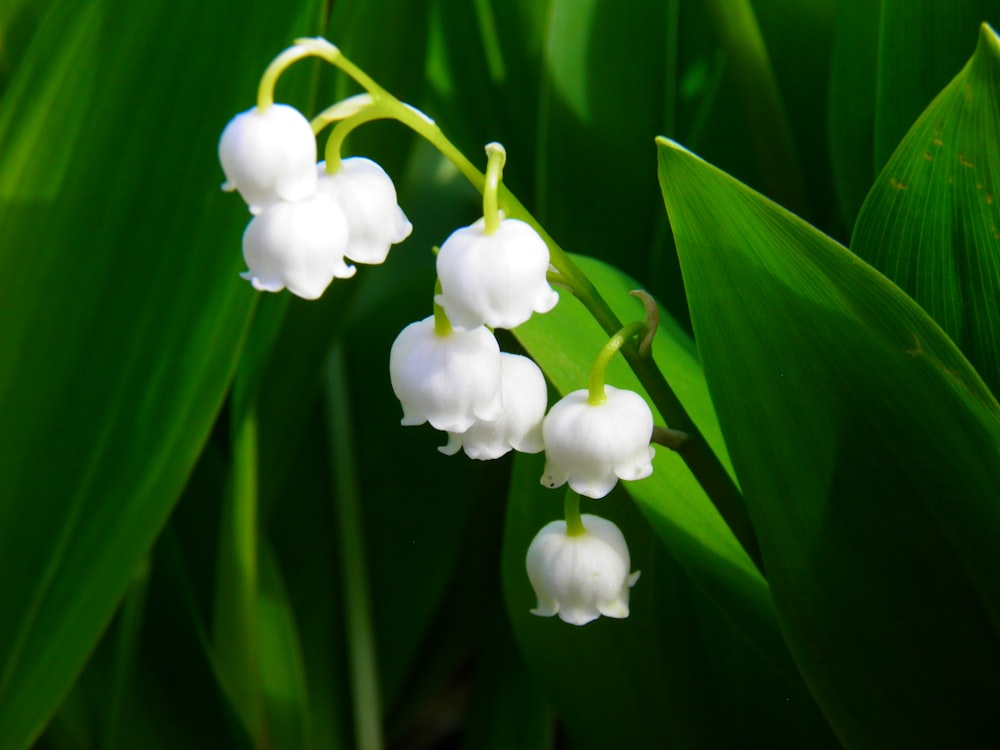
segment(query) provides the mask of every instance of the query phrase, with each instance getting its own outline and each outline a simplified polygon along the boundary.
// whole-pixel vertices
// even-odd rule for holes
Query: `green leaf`
[[[260,590],[257,615],[261,646],[259,662],[262,694],[268,723],[270,747],[280,750],[290,750],[310,747],[309,734],[310,702],[306,683],[304,658],[296,619],[274,551],[270,544],[264,543],[261,548]]]
[[[993,707],[1000,698],[998,627],[1000,623],[1000,506],[1000,406],[955,346],[914,302],[879,274],[821,233],[672,142],[660,141],[660,182],[681,258],[698,345],[712,397],[760,542],[783,633],[808,684],[843,742],[852,747],[942,747],[953,743],[955,736],[996,737]]]
[[[732,655],[749,648],[755,656],[740,655],[736,660],[750,658],[749,671],[758,676],[761,704],[767,703],[767,685],[772,678],[783,694],[795,697],[784,720],[818,743],[828,731],[805,689],[780,634],[767,585],[680,458],[662,446],[656,452],[653,475],[644,481],[627,483],[625,487],[674,560],[672,579],[701,605],[704,622],[726,621],[719,639],[733,648]],[[607,338],[580,303],[564,292],[556,308],[545,315],[537,315],[516,330],[516,335],[560,393],[564,394],[586,386],[590,365]],[[689,336],[661,309],[659,329],[652,348],[655,361],[710,444],[727,465],[728,460],[704,377]],[[642,317],[642,306],[627,292],[638,284],[617,270],[596,260],[578,256],[574,258],[624,322]],[[607,371],[608,384],[645,393],[621,356],[614,358]],[[733,670],[734,661],[721,658],[720,670]],[[525,489],[519,488],[510,498],[519,505]],[[535,517],[538,528],[553,515]],[[531,535],[522,542],[525,550]],[[715,688],[703,686],[710,694]]]
[[[849,231],[872,184],[875,174],[874,139],[877,86],[879,25],[881,3],[870,0],[838,0],[836,15],[834,45],[828,93],[828,107],[829,157],[841,212]]]
[[[851,245],[853,251],[879,269],[918,302],[954,340],[995,394],[1000,393],[1000,151],[1000,40],[990,26],[983,24],[974,57],[919,118],[886,165],[863,206]]]
[[[68,689],[112,615],[135,568],[167,518],[205,440],[231,376],[252,305],[253,293],[240,279],[239,233],[247,218],[237,199],[217,192],[222,176],[214,156],[218,135],[228,118],[251,103],[258,67],[243,64],[309,28],[315,2],[291,10],[266,4],[225,2],[196,8],[155,0],[123,12],[118,2],[58,3],[51,7],[5,90],[0,121],[0,266],[0,335],[7,353],[0,361],[0,422],[5,426],[0,471],[0,747],[28,747]]]
[[[537,186],[533,212],[551,234],[570,250],[609,259],[634,276],[646,271],[660,213],[654,194],[648,189],[655,179],[648,144],[663,129],[666,110],[676,104],[667,94],[675,84],[677,48],[668,41],[677,35],[676,9],[659,0],[641,0],[632,4],[627,12],[620,12],[620,5],[606,0],[552,0],[542,58],[543,72],[542,103],[538,113],[538,145]],[[518,161],[511,152],[507,171],[515,172]],[[599,210],[581,210],[586,205]]]
[[[951,0],[947,3],[907,0],[882,0],[881,9],[876,98],[874,151],[876,170],[881,169],[913,123],[967,58],[972,38],[983,21],[1000,26],[1000,8],[994,0]]]

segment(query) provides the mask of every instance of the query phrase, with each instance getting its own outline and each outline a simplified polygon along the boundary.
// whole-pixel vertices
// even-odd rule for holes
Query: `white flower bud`
[[[478,419],[495,420],[504,412],[500,384],[501,357],[499,347],[493,334],[484,327],[440,335],[435,331],[434,318],[430,317],[407,326],[394,341],[390,354],[390,376],[392,387],[403,408],[402,425],[418,425],[428,421],[435,429],[463,433]]]
[[[632,391],[605,386],[606,401],[597,405],[589,404],[588,390],[578,390],[566,396],[552,407],[543,423],[543,437],[546,455],[546,463],[541,483],[551,489],[567,482],[574,491],[591,498],[602,498],[611,491],[619,479],[632,480],[642,479],[651,475],[654,450],[650,445],[653,423],[652,411],[640,395]]]
[[[538,600],[537,606],[531,613],[541,616],[558,615],[565,622],[576,625],[583,625],[603,615],[614,618],[626,618],[629,614],[629,590],[639,578],[639,572],[630,573],[630,557],[626,541],[617,526],[609,520],[584,513],[581,518],[585,533],[573,536],[567,535],[567,523],[562,520],[554,521],[543,527],[530,544],[526,557],[527,573]]]
[[[227,180],[223,186],[224,190],[238,190],[253,214],[258,214],[266,207],[280,200],[297,201],[310,196],[316,191],[316,141],[308,120],[294,107],[274,103],[262,112],[254,108],[235,116],[224,129],[218,147],[220,161]]]
[[[284,288],[304,299],[318,299],[334,277],[347,279],[355,274],[355,268],[344,263],[343,249],[347,241],[347,222],[336,203],[326,195],[317,194],[300,201],[280,201],[251,220],[243,235],[243,254],[249,270],[242,274],[257,290],[275,292]]]
[[[436,263],[442,291],[437,299],[456,328],[469,328],[484,324],[494,328],[511,329],[527,321],[534,312],[544,313],[552,309],[558,301],[558,295],[547,282],[546,275],[549,265],[549,251],[544,241],[530,225],[516,219],[501,219],[499,226],[492,234],[485,234],[485,221],[481,219],[472,225],[454,231],[440,248]]]
[[[365,158],[354,157],[341,160],[341,169],[332,175],[325,172],[325,161],[318,165],[319,182],[318,189],[336,201],[348,219],[349,239],[344,255],[352,261],[368,264],[384,263],[392,244],[400,243],[410,235],[413,227],[397,203],[397,195],[391,178],[377,163]]]
[[[499,458],[513,449],[526,453],[539,453],[543,448],[541,427],[547,404],[547,392],[544,377],[540,369],[531,359],[519,355],[501,352],[500,388],[505,411],[500,417],[494,420],[477,420],[465,433],[449,432],[449,442],[438,449],[447,455],[452,455],[462,448],[471,459],[488,460]]]

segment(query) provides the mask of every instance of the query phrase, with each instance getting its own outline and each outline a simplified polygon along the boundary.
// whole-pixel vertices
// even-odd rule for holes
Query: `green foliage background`
[[[173,3],[162,0],[7,0],[0,13],[0,748],[263,748],[988,747],[1000,742],[1000,405],[1000,50],[997,0],[411,0]],[[506,185],[577,260],[622,320],[642,314],[629,289],[645,287],[662,305],[654,360],[742,493],[765,563],[758,569],[679,456],[660,447],[654,475],[586,508],[620,524],[641,571],[629,619],[574,628],[534,616],[522,557],[535,531],[560,514],[562,495],[540,487],[541,457],[521,456],[484,464],[437,453],[442,437],[428,428],[402,429],[386,371],[390,344],[404,325],[429,314],[434,246],[479,213],[478,195],[427,146],[394,124],[372,123],[348,143],[392,173],[415,234],[385,264],[333,285],[319,302],[256,293],[238,277],[245,206],[221,191],[216,142],[229,117],[252,106],[263,67],[297,36],[325,35],[392,93],[426,111],[474,162],[488,140],[507,146]],[[537,359],[556,394],[579,388],[606,335],[566,292],[558,307],[501,341]],[[356,89],[317,62],[302,62],[282,78],[277,97],[311,113]],[[624,361],[614,361],[607,382],[643,391]]]

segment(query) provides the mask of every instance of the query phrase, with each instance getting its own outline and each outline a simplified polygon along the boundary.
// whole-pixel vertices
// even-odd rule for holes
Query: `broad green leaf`
[[[1000,408],[977,374],[935,323],[897,287],[829,238],[674,143],[659,142],[661,187],[681,256],[699,350],[715,408],[764,553],[768,579],[785,637],[808,684],[843,742],[852,747],[940,747],[952,745],[955,735],[989,737],[997,732],[992,708],[1000,697],[1000,586],[996,578],[1000,557]]]
[[[779,632],[766,581],[759,574],[677,454],[659,446],[654,463],[654,474],[644,481],[626,483],[627,490],[678,565],[676,575],[685,578],[684,588],[694,590],[707,611],[706,620],[722,617],[727,623],[725,641],[737,640],[740,649],[750,648],[761,661],[749,669],[780,675],[781,690],[796,697],[792,713],[807,726],[823,724],[806,693]],[[591,363],[607,338],[580,303],[564,292],[559,303],[552,312],[534,317],[515,331],[520,341],[536,360],[558,391],[564,394],[585,386]],[[659,330],[653,345],[655,360],[708,441],[727,464],[728,460],[702,372],[690,339],[662,310]],[[638,285],[620,272],[591,258],[574,258],[623,321],[642,317],[642,306],[627,293]],[[608,384],[644,392],[621,357],[612,360],[607,376]],[[732,662],[719,668],[732,669]],[[601,515],[604,507],[593,509]]]
[[[1000,393],[1000,175],[1000,38],[984,23],[974,57],[919,118],[886,165],[862,208],[850,248],[885,274],[918,302],[952,338],[995,394]]]
[[[290,10],[276,6],[226,2],[195,8],[154,0],[123,13],[119,3],[53,3],[8,84],[0,117],[0,262],[5,270],[0,287],[0,335],[7,355],[0,361],[0,423],[5,426],[0,471],[0,747],[16,749],[30,744],[71,684],[110,619],[134,569],[164,523],[205,440],[231,376],[254,296],[239,277],[238,235],[247,217],[237,198],[217,192],[221,177],[214,153],[218,135],[228,118],[246,104],[241,92],[252,88],[258,70],[243,67],[249,50],[272,49],[294,34],[308,33],[315,3]]]
[[[977,29],[983,21],[1000,26],[1000,6],[993,0],[950,0],[946,3],[909,0],[881,0],[876,99],[874,154],[876,171],[882,169],[915,120],[967,59]]]

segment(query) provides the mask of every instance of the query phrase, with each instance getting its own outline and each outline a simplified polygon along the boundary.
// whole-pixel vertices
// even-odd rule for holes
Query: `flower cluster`
[[[448,443],[439,450],[449,455],[463,449],[468,457],[484,460],[495,459],[515,449],[533,454],[542,450],[542,422],[548,401],[544,377],[534,361],[522,356],[501,352],[491,328],[515,327],[526,321],[534,311],[549,311],[559,298],[545,279],[550,259],[547,245],[528,224],[501,217],[493,233],[484,232],[484,220],[454,232],[442,246],[436,259],[441,291],[435,297],[435,315],[407,326],[394,342],[390,354],[391,384],[404,409],[403,425],[428,423],[448,434]]]
[[[637,326],[648,332],[656,324],[634,323],[614,336],[595,361],[589,389],[573,392],[548,409],[546,380],[530,358],[501,351],[493,329],[512,329],[555,307],[560,298],[549,283],[550,252],[548,243],[530,223],[505,215],[500,202],[501,176],[507,153],[495,142],[486,146],[488,162],[483,182],[483,214],[479,220],[450,234],[435,258],[438,283],[431,316],[407,326],[394,341],[389,356],[390,381],[403,409],[402,425],[429,424],[448,435],[440,451],[450,456],[462,450],[470,458],[487,461],[515,451],[547,454],[541,484],[555,488],[568,483],[565,520],[546,525],[530,545],[525,565],[539,601],[534,613],[581,625],[603,615],[619,618],[628,616],[628,592],[639,574],[630,572],[629,550],[620,531],[611,521],[579,513],[579,495],[602,499],[621,480],[639,480],[651,474],[653,415],[640,394],[604,385],[605,365]],[[285,289],[305,299],[318,299],[333,279],[354,276],[354,263],[383,264],[391,247],[410,235],[412,226],[399,206],[392,180],[376,162],[360,157],[340,159],[339,148],[348,131],[368,120],[391,116],[421,132],[434,123],[381,90],[326,41],[304,39],[274,60],[262,79],[257,107],[233,117],[222,133],[218,153],[226,179],[223,189],[239,191],[253,216],[243,235],[244,275],[257,290],[275,292]],[[295,108],[272,102],[271,93],[278,74],[293,61],[314,53],[348,71],[368,92],[328,109],[312,124]],[[343,120],[329,140],[326,161],[317,162],[316,130],[336,119]]]
[[[258,290],[276,292],[285,288],[304,299],[318,299],[333,279],[353,277],[356,269],[346,261],[370,264],[383,263],[391,246],[409,237],[412,227],[398,205],[392,180],[375,162],[359,157],[344,159],[331,174],[323,161],[317,164],[317,147],[311,124],[299,111],[285,104],[272,104],[262,109],[257,107],[235,116],[224,129],[219,145],[219,158],[227,179],[222,189],[239,191],[253,216],[243,235],[243,255],[249,269],[242,275]]]

